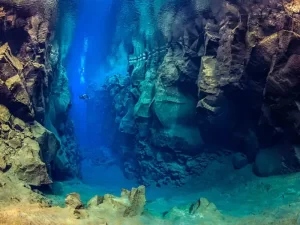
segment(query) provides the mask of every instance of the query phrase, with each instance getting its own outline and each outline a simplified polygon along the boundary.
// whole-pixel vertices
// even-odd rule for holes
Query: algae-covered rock
[[[1,124],[1,130],[4,132],[8,132],[10,129],[10,127],[6,124]]]
[[[4,105],[0,105],[0,121],[1,123],[5,123],[9,121],[11,116],[10,112],[9,111]]]
[[[0,156],[0,171],[5,171],[6,167],[7,169],[7,164],[4,156]]]
[[[240,169],[244,167],[248,164],[248,161],[247,156],[242,153],[237,153],[233,155],[232,162],[235,169]]]
[[[18,130],[22,132],[24,130],[26,126],[25,122],[20,119],[16,117],[15,117],[12,122],[13,126],[16,130]]]
[[[21,138],[15,137],[11,139],[7,142],[8,146],[9,146],[14,149],[18,149],[21,148],[22,144],[22,140],[20,139]]]

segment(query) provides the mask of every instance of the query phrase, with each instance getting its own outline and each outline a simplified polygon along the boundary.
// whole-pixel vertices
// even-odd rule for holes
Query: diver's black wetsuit
[[[84,95],[80,95],[79,98],[85,100],[90,99],[88,95],[86,94],[82,94]]]

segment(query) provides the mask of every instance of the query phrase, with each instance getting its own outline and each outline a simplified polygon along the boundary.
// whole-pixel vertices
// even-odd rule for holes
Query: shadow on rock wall
[[[162,19],[150,24],[157,35],[145,36],[140,14],[137,34],[128,39],[129,68],[127,76],[115,76],[108,79],[100,95],[110,96],[112,102],[107,113],[115,112],[116,117],[110,119],[112,126],[117,126],[119,130],[114,137],[116,147],[110,144],[122,156],[124,172],[129,177],[136,177],[145,184],[156,183],[156,185],[169,184],[182,185],[193,175],[200,174],[211,161],[224,155],[234,153],[233,160],[235,168],[240,168],[249,163],[254,163],[254,171],[259,177],[299,171],[298,151],[299,133],[299,107],[298,50],[299,33],[298,26],[298,3],[293,1],[289,2],[273,1],[211,1],[201,5],[197,3],[180,4],[165,8],[163,4],[159,7],[159,17],[150,16]],[[268,163],[262,159],[270,159]],[[171,26],[167,21],[173,21]],[[148,9],[155,6],[150,4]],[[129,137],[130,141],[123,141]]]
[[[57,9],[56,2],[46,1],[42,3],[33,1],[0,1],[0,84],[0,96],[1,114],[0,143],[1,149],[0,153],[1,171],[10,174],[16,174],[19,179],[30,185],[38,186],[51,183],[56,174],[66,174],[73,177],[77,175],[77,147],[70,144],[66,149],[65,142],[74,143],[72,127],[67,120],[67,111],[70,103],[67,80],[59,62],[58,50],[59,46],[55,45],[53,21],[51,15],[55,15]]]

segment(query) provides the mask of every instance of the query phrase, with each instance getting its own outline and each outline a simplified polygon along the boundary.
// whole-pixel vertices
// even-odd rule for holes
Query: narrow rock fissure
[[[300,3],[296,0],[189,0],[88,0],[0,0],[0,224],[106,224],[134,224],[139,225],[150,224],[218,224],[222,225],[239,224],[299,224],[300,167],[299,140],[300,110],[299,106],[300,76]]]

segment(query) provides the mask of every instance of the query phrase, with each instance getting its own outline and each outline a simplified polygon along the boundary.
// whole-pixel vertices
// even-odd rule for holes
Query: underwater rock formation
[[[62,77],[63,71],[59,67],[53,43],[54,37],[52,16],[56,10],[56,2],[46,1],[38,4],[34,1],[0,1],[0,84],[0,146],[1,175],[16,176],[27,185],[39,186],[52,183],[52,172],[60,173],[57,161],[61,161],[61,151],[68,152],[60,147],[63,142],[59,129],[67,130],[63,115],[66,115],[70,101],[67,77]],[[78,168],[77,161],[72,160],[72,175],[76,176]],[[60,83],[56,81],[63,82],[64,89],[56,88]],[[69,151],[69,155],[77,155],[74,151]],[[72,130],[65,135],[73,136]],[[65,163],[73,159],[69,156]],[[56,92],[60,92],[58,98]],[[39,10],[34,10],[36,6]],[[64,100],[60,100],[62,95]]]
[[[210,202],[206,198],[201,198],[191,204],[178,206],[171,209],[161,215],[152,215],[147,209],[143,209],[145,201],[144,188],[140,187],[131,191],[122,191],[122,197],[116,197],[108,194],[104,203],[104,197],[97,196],[90,200],[87,209],[83,206],[79,195],[75,193],[68,195],[66,200],[67,207],[63,208],[54,206],[47,205],[44,199],[36,193],[32,192],[30,201],[25,201],[23,196],[29,196],[29,190],[23,186],[14,184],[10,190],[14,192],[18,190],[18,197],[6,199],[3,192],[0,192],[0,210],[0,224],[20,224],[29,225],[37,222],[44,225],[78,225],[82,224],[101,225],[119,225],[127,224],[134,225],[157,224],[163,224],[170,225],[177,224],[236,225],[250,224],[248,225],[263,224],[286,225],[298,224],[299,218],[299,204],[294,204],[284,205],[274,211],[264,211],[263,213],[249,216],[241,216],[237,217],[225,215],[218,210],[214,203]],[[138,206],[133,209],[134,215],[128,216],[123,214],[130,205]],[[0,177],[0,189],[3,182],[3,177]],[[140,204],[135,204],[129,199],[134,199]],[[6,179],[7,185],[11,185],[10,181]],[[5,200],[9,203],[13,203],[13,205],[7,205]],[[134,198],[129,197],[130,195]]]
[[[115,122],[113,118],[105,122],[112,127],[118,127],[119,131],[114,132],[114,143],[104,144],[120,154],[123,171],[129,178],[136,177],[146,185],[154,183],[159,186],[163,184],[183,185],[190,175],[201,174],[210,162],[227,154],[236,153],[233,157],[233,165],[237,170],[249,163],[254,163],[253,171],[260,176],[267,176],[298,171],[300,167],[298,147],[299,143],[299,102],[298,56],[299,28],[298,30],[299,5],[297,1],[216,1],[197,7],[192,3],[161,9],[162,20],[157,28],[155,38],[148,36],[146,41],[139,41],[139,37],[134,37],[132,43],[127,43],[129,59],[128,76],[109,77],[100,94],[113,102],[103,114],[115,112]],[[176,21],[168,31],[164,34],[163,24],[170,28],[163,19],[166,12]],[[265,164],[265,158],[271,161],[269,165]],[[268,152],[264,149],[275,149]]]
[[[219,212],[214,204],[215,203],[210,203],[207,199],[203,198],[200,199],[194,203],[189,206],[175,207],[173,208],[164,215],[164,218],[169,220],[174,221],[181,219],[185,217],[188,218],[189,216],[195,218],[193,219],[199,223],[200,223],[200,221],[204,222],[208,222],[208,217],[209,219],[209,224],[218,224],[223,223],[221,222],[225,220],[225,217]]]
[[[95,196],[88,201],[86,210],[80,199],[80,195],[77,193],[72,193],[68,195],[65,200],[65,203],[68,209],[72,211],[74,216],[78,219],[82,219],[86,218],[91,217],[95,214],[104,215],[118,220],[124,218],[129,217],[137,217],[141,216],[144,211],[144,207],[146,203],[145,192],[145,186],[141,186],[137,188],[133,188],[131,191],[123,189],[121,193],[121,197],[117,197],[110,194],[107,194],[103,196]]]
[[[55,159],[56,153],[59,148],[59,143],[53,133],[47,130],[37,122],[30,124],[26,124],[21,120],[11,115],[6,107],[0,105],[1,116],[6,117],[5,121],[1,121],[1,138],[0,142],[1,150],[0,154],[1,162],[1,171],[14,174],[21,180],[30,185],[39,186],[43,184],[48,184],[52,182],[49,175],[50,175],[46,170],[51,171],[51,165]]]
[[[89,204],[89,209],[108,210],[113,210],[115,214],[119,215],[119,217],[129,217],[140,216],[144,210],[144,207],[146,203],[145,190],[145,186],[141,186],[137,188],[133,188],[131,191],[124,189],[122,190],[121,197],[116,197],[112,195],[108,194],[107,194],[102,197],[96,196],[89,201],[88,206]]]
[[[83,204],[80,199],[80,195],[77,193],[72,193],[68,195],[65,200],[65,203],[67,207],[75,209],[81,209],[83,208]]]
[[[292,47],[297,45],[298,34],[296,19],[298,15],[292,5],[297,6],[296,2],[287,2],[271,1],[264,3],[250,2],[246,4],[224,1],[222,13],[218,12],[218,23],[219,29],[218,34],[217,51],[206,54],[202,58],[202,65],[198,81],[199,93],[199,100],[198,104],[199,120],[204,125],[200,126],[203,136],[218,137],[221,144],[229,140],[229,146],[239,142],[241,146],[231,146],[241,148],[250,161],[254,159],[258,151],[262,151],[266,147],[273,147],[275,150],[265,157],[271,161],[276,158],[271,156],[279,152],[281,160],[274,162],[279,168],[282,163],[287,169],[280,169],[273,173],[257,173],[265,176],[283,173],[288,170],[295,171],[299,169],[299,163],[292,146],[298,145],[299,135],[297,124],[299,111],[296,98],[297,94],[294,89],[298,84],[296,66],[297,68],[297,48]],[[264,161],[256,160],[256,168],[265,166]],[[206,25],[204,33],[210,33]],[[204,47],[210,49],[209,44]]]

